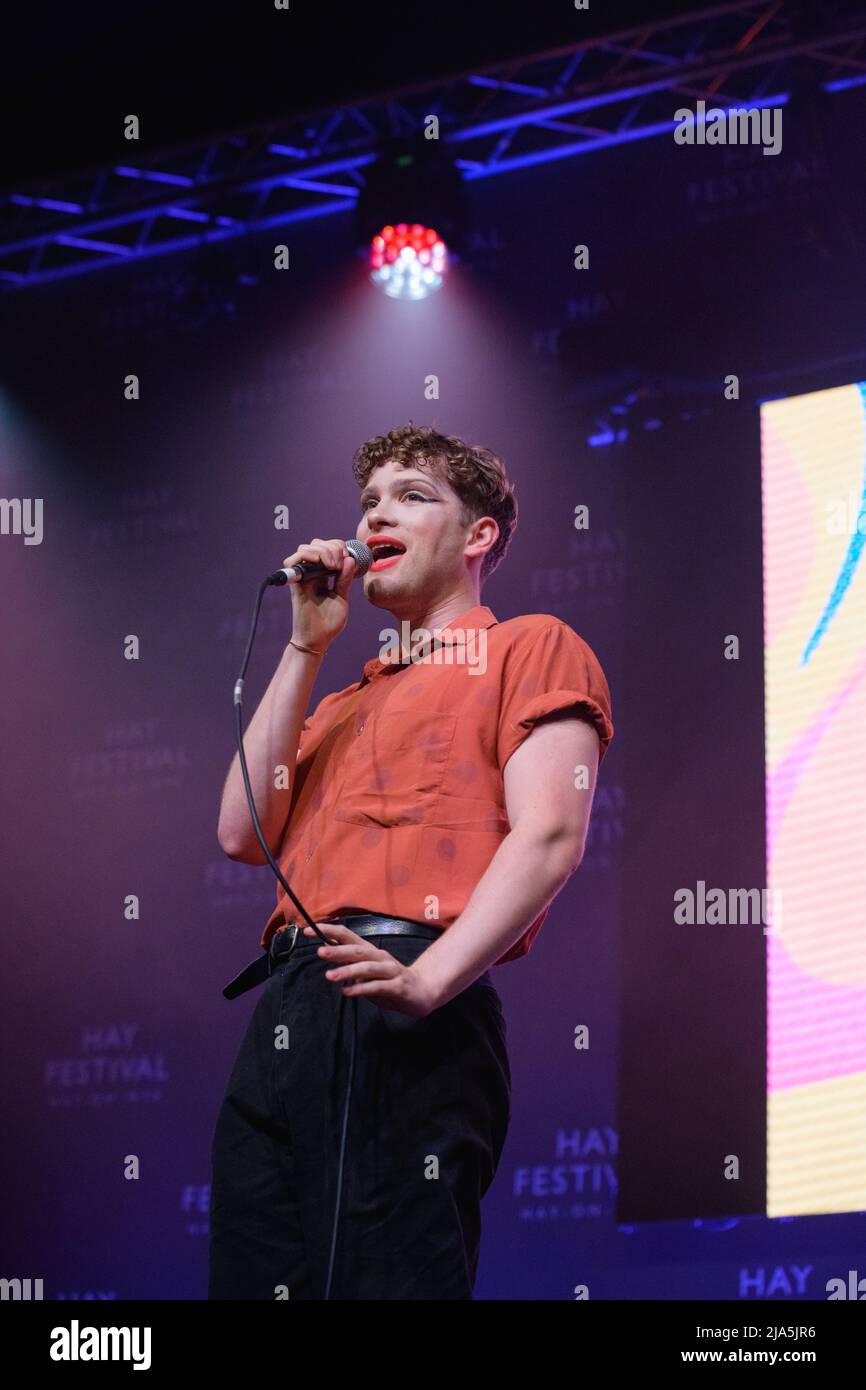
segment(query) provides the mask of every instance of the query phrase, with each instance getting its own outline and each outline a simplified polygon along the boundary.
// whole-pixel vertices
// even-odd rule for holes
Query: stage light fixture
[[[448,271],[461,255],[464,219],[464,196],[461,176],[448,152],[415,133],[386,140],[378,160],[363,171],[364,184],[356,206],[356,246],[366,262],[371,282],[391,298],[424,300],[441,287]]]
[[[447,248],[435,229],[419,224],[386,224],[371,241],[369,255],[370,279],[390,297],[416,300],[423,299],[441,287],[447,270],[448,260]]]

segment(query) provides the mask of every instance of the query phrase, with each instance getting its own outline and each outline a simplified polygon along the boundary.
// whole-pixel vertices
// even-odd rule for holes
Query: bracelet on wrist
[[[319,651],[319,650],[300,645],[292,639],[289,639],[289,644],[294,646],[296,649],[320,656],[325,656],[325,650]]]

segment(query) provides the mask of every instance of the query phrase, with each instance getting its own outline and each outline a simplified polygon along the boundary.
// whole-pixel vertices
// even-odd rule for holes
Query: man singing
[[[292,584],[293,634],[244,738],[251,783],[264,836],[294,893],[332,944],[325,946],[281,888],[260,940],[268,955],[240,975],[268,973],[229,1080],[213,1140],[209,1296],[214,1299],[471,1300],[479,1257],[481,1199],[494,1178],[510,1119],[510,1076],[505,1025],[489,967],[526,955],[554,898],[582,860],[599,764],[613,736],[609,687],[594,652],[565,622],[542,613],[500,622],[480,600],[480,588],[505,557],[517,520],[517,504],[501,461],[488,450],[410,423],[363,444],[354,455],[354,474],[363,491],[357,535],[377,557],[362,581],[366,599],[395,618],[395,633],[354,684],[324,696],[305,720],[315,680],[328,649],[346,627],[355,565],[343,541],[314,539],[283,561],[320,560],[337,578]],[[266,862],[252,826],[237,755],[225,783],[218,826],[219,845],[230,858],[255,865]]]

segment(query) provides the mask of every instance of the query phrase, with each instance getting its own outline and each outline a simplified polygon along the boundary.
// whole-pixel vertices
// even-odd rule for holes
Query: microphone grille
[[[358,575],[364,575],[369,570],[374,558],[371,549],[364,543],[354,538],[347,540],[346,545],[349,552],[356,561]]]

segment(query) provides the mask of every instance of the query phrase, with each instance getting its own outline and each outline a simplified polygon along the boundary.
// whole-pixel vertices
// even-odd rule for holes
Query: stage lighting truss
[[[395,225],[387,225],[372,239],[369,255],[370,279],[390,297],[417,300],[425,298],[441,287],[447,268],[448,259],[447,248],[434,229],[415,224],[400,223]]]
[[[344,106],[308,113],[78,174],[32,180],[0,197],[0,288],[15,289],[147,257],[169,254],[236,237],[267,233],[298,221],[352,211],[365,185],[365,173],[394,131],[419,132],[431,110],[438,114],[441,147],[465,181],[508,174],[521,168],[672,133],[674,109],[701,99],[715,107],[784,105],[793,92],[820,89],[831,94],[866,83],[866,0],[843,18],[826,16],[821,5],[793,10],[775,0],[733,0],[654,20],[651,5],[642,25],[409,87]]]

